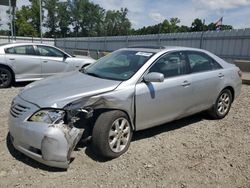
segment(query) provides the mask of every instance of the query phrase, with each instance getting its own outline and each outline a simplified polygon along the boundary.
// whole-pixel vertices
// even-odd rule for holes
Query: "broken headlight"
[[[65,111],[61,110],[53,109],[46,109],[38,111],[32,115],[29,119],[29,121],[36,122],[40,122],[50,124],[58,124],[63,122],[64,120],[65,115]]]

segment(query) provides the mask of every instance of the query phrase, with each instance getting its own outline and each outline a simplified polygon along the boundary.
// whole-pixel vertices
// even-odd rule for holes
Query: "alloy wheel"
[[[119,118],[114,121],[109,132],[109,146],[112,151],[116,153],[118,153],[124,150],[129,142],[131,132],[130,125],[127,119],[122,117],[123,118]]]
[[[230,107],[230,101],[231,103],[230,98],[230,97],[228,93],[224,92],[225,93],[222,93],[218,101],[217,109],[218,113],[222,116],[226,114],[228,111]]]
[[[0,86],[4,86],[8,84],[9,79],[8,74],[4,69],[0,69]]]

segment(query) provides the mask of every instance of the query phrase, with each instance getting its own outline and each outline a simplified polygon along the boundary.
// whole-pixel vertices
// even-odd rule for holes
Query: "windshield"
[[[87,67],[84,71],[86,74],[101,78],[108,79],[123,81],[124,81],[132,77],[148,59],[154,55],[154,53],[148,52],[137,51],[127,50],[120,50],[122,51],[117,51],[110,54],[100,59],[95,63]]]

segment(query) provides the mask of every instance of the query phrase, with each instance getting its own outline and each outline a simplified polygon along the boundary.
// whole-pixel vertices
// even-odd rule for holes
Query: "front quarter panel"
[[[94,61],[95,63],[95,60],[90,58],[86,59],[74,58],[67,58],[66,61],[68,65],[67,68],[66,72],[67,70],[67,72],[70,71],[78,70],[84,66],[84,65],[93,63]]]
[[[75,110],[87,108],[91,108],[94,110],[104,109],[113,110],[120,110],[125,112],[128,116],[132,125],[133,130],[135,128],[134,123],[134,113],[135,115],[134,107],[134,103],[135,89],[134,85],[132,85],[128,87],[123,89],[117,90],[113,90],[113,91],[97,95],[87,98],[83,98],[73,102],[63,108],[66,110]]]

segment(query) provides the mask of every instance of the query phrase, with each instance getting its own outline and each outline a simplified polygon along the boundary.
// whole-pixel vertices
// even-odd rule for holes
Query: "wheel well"
[[[128,117],[128,119],[132,127],[133,132],[135,129],[135,127],[133,121],[129,115],[125,110],[117,109],[108,109],[102,108],[104,109],[98,109],[94,110],[94,120],[95,122],[97,118],[101,113],[109,111],[118,110],[124,112]]]
[[[222,90],[228,89],[231,93],[232,95],[232,103],[234,101],[235,93],[233,87],[229,86],[227,86],[227,87]]]
[[[13,71],[10,67],[6,65],[0,64],[0,68],[1,67],[8,69],[11,73],[13,79],[12,80],[12,85],[15,80],[15,75]]]

